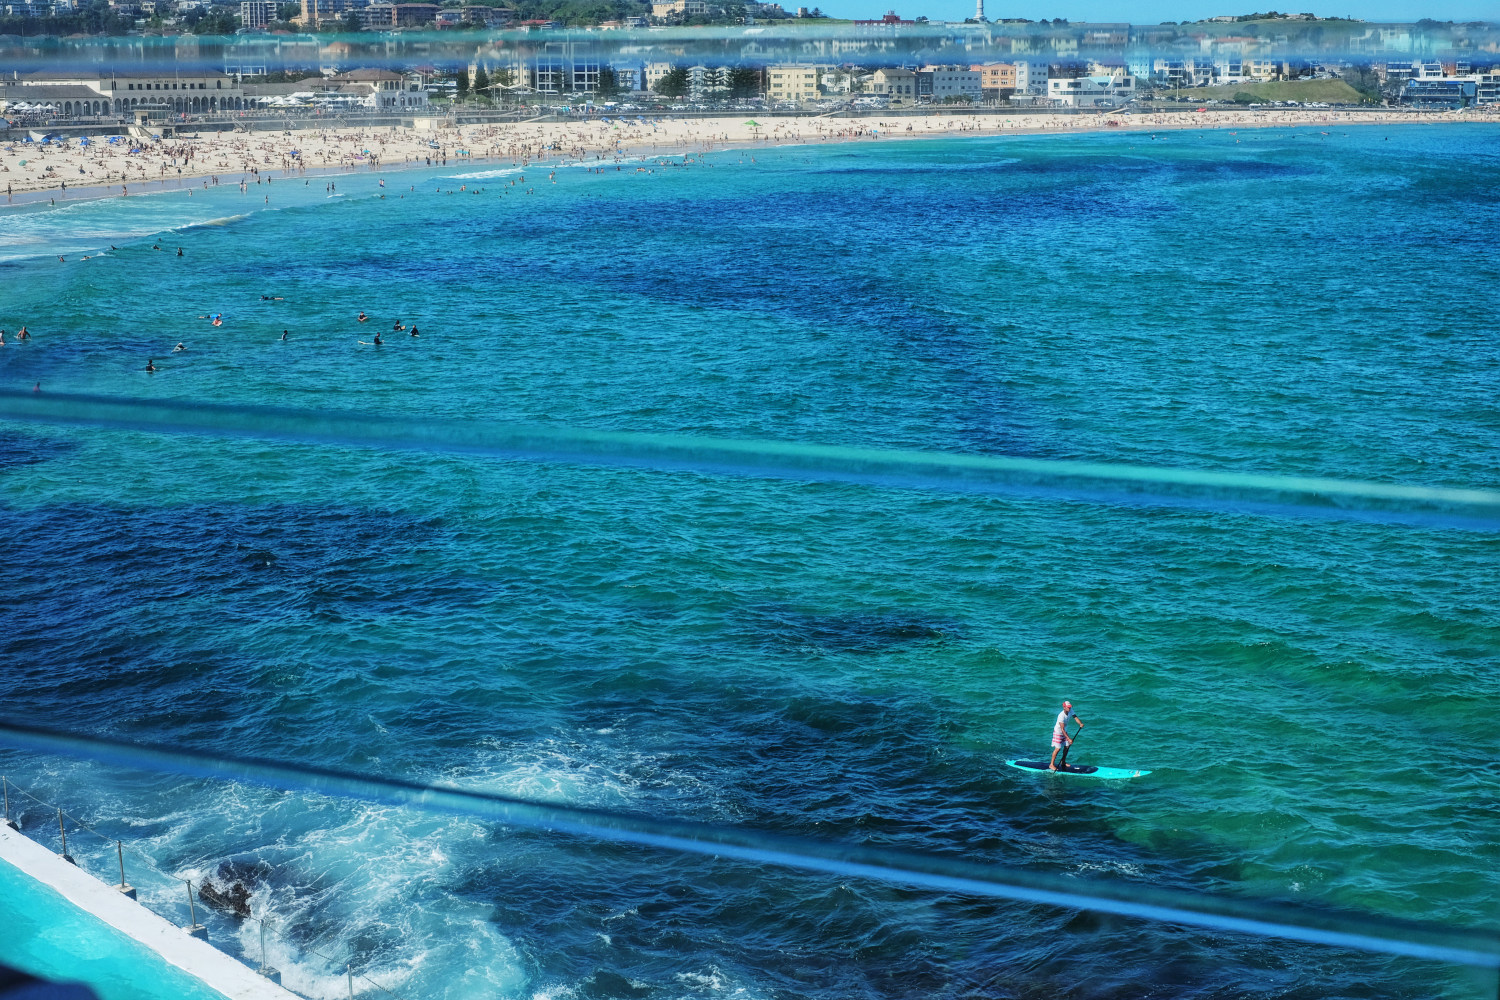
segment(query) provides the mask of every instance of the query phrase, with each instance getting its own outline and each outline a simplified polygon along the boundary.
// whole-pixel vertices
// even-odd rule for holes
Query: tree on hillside
[[[473,79],[473,89],[477,96],[488,98],[492,96],[489,91],[491,84],[489,77],[484,67],[481,64],[476,70]]]
[[[235,15],[231,14],[226,11],[215,11],[200,18],[191,26],[191,33],[199,35],[233,35],[238,27]]]
[[[462,101],[468,96],[469,88],[469,76],[467,68],[462,68],[455,73],[456,93],[456,99]]]
[[[672,98],[683,97],[688,93],[690,84],[688,71],[686,67],[680,66],[675,67],[657,81],[653,88],[657,93],[663,96]]]
[[[611,66],[603,66],[600,70],[597,93],[601,98],[612,98],[618,96],[621,92],[616,71]]]
[[[1351,66],[1342,71],[1340,75],[1344,81],[1361,94],[1362,98],[1373,103],[1377,103],[1382,99],[1380,78],[1370,64],[1360,64]]]
[[[709,67],[704,70],[701,80],[701,92],[703,97],[710,100],[722,100],[727,94],[727,73],[722,67]]]
[[[751,67],[741,66],[735,66],[728,73],[728,84],[731,98],[741,99],[759,96],[761,92],[761,76],[759,71]]]

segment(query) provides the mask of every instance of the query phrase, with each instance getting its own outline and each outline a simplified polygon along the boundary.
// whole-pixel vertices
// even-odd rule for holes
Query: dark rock
[[[226,883],[222,889],[209,880],[205,880],[199,888],[199,896],[202,901],[215,909],[241,917],[249,917],[251,913],[249,902],[250,894],[242,882]]]

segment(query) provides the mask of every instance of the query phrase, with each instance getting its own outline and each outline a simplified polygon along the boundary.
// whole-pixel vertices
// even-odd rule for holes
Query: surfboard
[[[1150,774],[1151,770],[1091,766],[1085,765],[1067,765],[1066,769],[1060,768],[1055,772],[1049,771],[1047,761],[1019,760],[1007,760],[1007,764],[1019,769],[1046,774],[1055,774],[1104,779],[1126,779]]]

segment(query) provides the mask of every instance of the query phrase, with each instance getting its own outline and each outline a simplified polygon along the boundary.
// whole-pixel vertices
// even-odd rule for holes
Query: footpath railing
[[[137,887],[130,884],[126,876],[125,855],[129,853],[162,879],[182,883],[186,889],[189,923],[181,928],[189,935],[208,942],[208,928],[198,921],[198,908],[194,898],[193,881],[161,870],[152,857],[119,838],[104,833],[54,804],[0,775],[0,794],[3,798],[4,825],[36,841],[35,833],[50,833],[50,818],[55,814],[60,845],[59,855],[65,862],[83,868],[68,850],[69,822],[74,832],[83,831],[115,846],[120,882],[113,887],[123,895],[174,923],[174,915],[149,906],[139,898]],[[365,975],[353,971],[354,959],[337,959],[309,946],[288,941],[268,919],[251,914],[239,918],[256,923],[259,929],[259,964],[253,966],[256,972],[286,989],[281,972],[268,963],[267,935],[293,948],[320,958],[335,970],[342,965],[350,998],[356,997],[356,979],[395,1000],[408,999]],[[19,809],[13,816],[12,791],[49,812],[45,825],[29,825],[23,832]],[[200,898],[205,884],[212,885],[211,880],[203,880],[199,886]],[[225,952],[226,957],[239,961],[238,956]],[[204,897],[205,905],[214,906]]]

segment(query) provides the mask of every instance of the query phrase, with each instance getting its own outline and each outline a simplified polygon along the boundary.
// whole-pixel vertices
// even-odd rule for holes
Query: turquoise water
[[[38,883],[7,863],[0,861],[0,897],[5,903],[6,930],[3,954],[5,964],[44,979],[85,983],[102,1000],[222,1000],[221,996],[117,930],[97,920],[54,891]]]
[[[541,798],[932,852],[1075,877],[1094,875],[1497,930],[1494,734],[1500,588],[1492,534],[495,461],[294,445],[18,428],[4,433],[0,485],[11,626],[3,635],[5,715],[123,737],[344,767]],[[1457,126],[1017,137],[724,152],[699,163],[602,174],[482,166],[395,174],[340,177],[335,198],[317,177],[0,214],[2,326],[30,325],[34,341],[0,349],[0,386],[439,417],[1491,487],[1497,485],[1500,127]],[[227,860],[265,863],[252,904],[297,930],[274,963],[304,992],[339,996],[343,955],[404,996],[1034,996],[1069,981],[1080,995],[1429,996],[1494,989],[1433,966],[568,842],[388,809],[23,760],[6,766],[149,850],[166,872],[199,878]],[[1005,768],[1006,757],[1041,755],[1062,697],[1088,722],[1075,761],[1151,768],[1148,779],[1084,787]],[[214,928],[251,954],[249,929]]]

